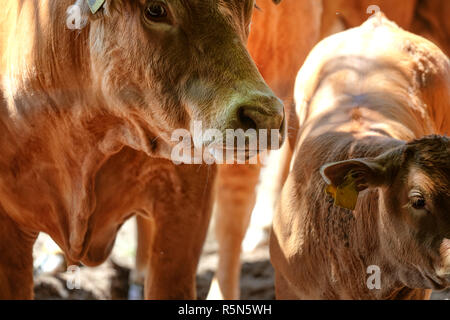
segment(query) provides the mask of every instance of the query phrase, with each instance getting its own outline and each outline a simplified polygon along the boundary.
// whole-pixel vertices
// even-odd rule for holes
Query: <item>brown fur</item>
[[[245,47],[253,1],[183,0],[168,1],[171,13],[167,24],[144,22],[142,14],[146,1],[107,0],[104,7],[94,16],[87,10],[85,2],[80,0],[86,24],[82,30],[72,31],[66,28],[66,10],[74,1],[64,0],[20,1],[2,0],[0,19],[0,170],[0,219],[3,227],[0,256],[0,298],[32,298],[32,273],[31,247],[38,232],[46,232],[57,242],[72,263],[80,261],[88,265],[96,265],[104,261],[111,250],[117,232],[123,222],[136,212],[148,218],[154,224],[147,281],[146,298],[195,298],[195,272],[210,216],[212,187],[215,174],[215,166],[175,165],[167,159],[175,142],[170,141],[171,132],[178,128],[191,129],[193,120],[202,120],[204,126],[223,130],[243,127],[237,111],[248,104],[258,113],[253,120],[258,128],[279,129],[283,122],[283,106],[263,81]]]
[[[445,0],[402,0],[401,6],[395,2],[387,0],[322,0],[323,6],[323,12],[321,22],[321,39],[322,39],[334,33],[358,26],[364,22],[367,18],[376,12],[366,12],[370,6],[378,6],[383,13],[386,14],[387,18],[395,22],[401,27],[407,30],[420,35],[432,41],[437,45],[448,55],[450,54],[450,25],[447,18],[450,12],[450,3]]]
[[[297,71],[316,41],[318,28],[310,28],[319,22],[320,5],[315,0],[299,1],[283,1],[277,5],[273,4],[271,0],[257,0],[258,9],[254,11],[248,45],[248,49],[265,80],[274,91],[283,101],[286,107],[292,105],[294,84]],[[261,165],[232,165],[218,166],[218,192],[216,196],[217,216],[216,235],[219,245],[219,266],[208,298],[239,299],[240,258],[241,245],[247,230],[251,214],[256,198],[256,187],[259,181]],[[289,142],[295,141],[295,114],[287,114]],[[280,182],[276,184],[281,189],[282,181],[288,170],[288,165],[275,170],[280,171]],[[285,143],[282,152],[286,153],[285,157],[291,157],[292,147],[290,143]],[[296,111],[292,107],[287,110]]]

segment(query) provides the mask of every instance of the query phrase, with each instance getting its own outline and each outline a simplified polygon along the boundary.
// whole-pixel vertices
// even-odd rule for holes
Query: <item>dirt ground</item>
[[[67,282],[74,278],[70,274],[64,273],[65,267],[61,266],[60,271],[45,273],[45,272],[35,275],[35,299],[86,299],[91,300],[128,299],[130,270],[133,266],[136,246],[135,222],[133,218],[123,226],[119,234],[111,257],[103,264],[96,268],[80,267],[80,289],[67,289]],[[243,261],[241,283],[241,293],[242,299],[274,299],[273,270],[270,263],[267,245],[262,245],[251,252],[242,254]],[[214,235],[210,233],[205,244],[197,275],[197,291],[199,299],[205,299],[217,264],[217,245],[214,239]],[[47,254],[53,245],[47,236],[40,236],[35,246],[35,260]]]
[[[68,289],[68,279],[70,285],[71,275],[61,272],[42,273],[35,275],[35,298],[58,300],[62,299],[93,300],[128,299],[130,285],[128,279],[133,265],[136,245],[135,222],[133,218],[124,225],[118,236],[112,255],[108,261],[96,268],[81,267],[79,279],[80,289]],[[241,280],[241,298],[248,300],[260,299],[265,300],[275,299],[274,290],[273,269],[270,263],[267,244],[262,244],[253,251],[244,253],[242,257],[243,262]],[[207,239],[201,259],[197,276],[197,290],[199,299],[206,298],[217,262],[217,246],[211,231]],[[46,236],[38,238],[35,248],[35,260],[39,263],[43,256],[48,258],[49,247],[53,248]],[[441,300],[450,298],[450,289],[446,292],[434,292],[432,299]]]

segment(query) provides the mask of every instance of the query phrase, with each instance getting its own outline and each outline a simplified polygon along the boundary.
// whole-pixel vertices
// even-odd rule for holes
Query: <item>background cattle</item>
[[[450,170],[450,139],[442,136],[426,136],[432,134],[444,135],[450,131],[450,60],[442,51],[429,41],[404,31],[379,13],[361,26],[332,36],[319,43],[312,51],[298,75],[295,94],[300,129],[291,172],[283,189],[278,211],[275,215],[270,245],[271,257],[276,273],[276,297],[283,299],[427,299],[432,289],[440,290],[450,285],[450,219],[449,214]],[[371,287],[367,278],[376,267],[381,273],[380,287]]]
[[[437,45],[449,56],[450,50],[450,25],[447,18],[450,11],[450,3],[445,0],[402,0],[401,4],[387,0],[322,0],[323,9],[320,38],[322,39],[334,33],[342,31],[349,28],[357,27],[367,19],[368,15],[372,15],[381,10],[391,20],[395,22],[401,27],[416,34],[418,34],[432,41]]]
[[[271,221],[274,203],[288,169],[288,166],[282,168],[280,158],[290,157],[291,152],[291,144],[288,140],[282,147],[283,151],[271,154],[268,160],[269,170],[265,174],[265,180],[260,182],[261,164],[253,165],[222,165],[218,167],[216,203],[216,221],[215,226],[216,236],[219,246],[219,261],[216,276],[213,280],[209,298],[214,299],[220,298],[231,299],[239,299],[239,285],[241,245],[251,219],[251,211],[261,212],[262,216],[258,215],[253,219],[254,233],[249,237],[251,249],[257,241],[265,240],[258,231]],[[296,74],[310,50],[314,45],[318,36],[318,28],[314,27],[319,25],[320,6],[316,0],[294,1],[283,1],[277,5],[270,0],[257,1],[258,8],[254,11],[248,45],[248,49],[265,80],[274,91],[283,101],[285,106],[293,105],[293,92]],[[290,121],[291,116],[287,114],[288,127],[287,132],[289,140],[294,140],[295,134]],[[254,208],[259,188],[258,205]],[[294,112],[294,107],[286,109]],[[274,179],[281,181],[273,183]]]

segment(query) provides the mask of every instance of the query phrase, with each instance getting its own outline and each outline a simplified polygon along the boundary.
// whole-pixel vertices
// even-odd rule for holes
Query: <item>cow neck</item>
[[[68,30],[65,22],[67,6],[61,1],[48,2],[48,10],[39,10],[38,3],[26,2],[26,14],[15,17],[16,7],[12,12],[10,23],[4,24],[0,37],[25,38],[30,41],[3,41],[9,46],[0,48],[1,61],[8,62],[1,65],[2,81],[0,85],[0,149],[2,153],[0,160],[0,205],[9,215],[23,226],[36,231],[48,232],[68,254],[73,261],[82,256],[90,218],[96,207],[95,188],[95,176],[104,163],[125,146],[154,155],[154,136],[141,115],[126,115],[123,108],[117,110],[108,105],[105,98],[93,85],[89,44],[89,25],[79,31]]]

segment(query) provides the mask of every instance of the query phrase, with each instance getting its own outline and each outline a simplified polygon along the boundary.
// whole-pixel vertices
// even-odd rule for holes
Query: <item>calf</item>
[[[276,294],[278,299],[421,299],[429,297],[430,289],[440,290],[450,285],[450,140],[442,135],[450,131],[450,63],[448,57],[429,41],[404,31],[381,14],[377,14],[361,26],[327,38],[314,48],[298,75],[295,95],[300,127],[295,154],[290,173],[283,189],[270,240],[271,259],[276,273]],[[375,269],[381,281],[379,286],[368,278]]]

